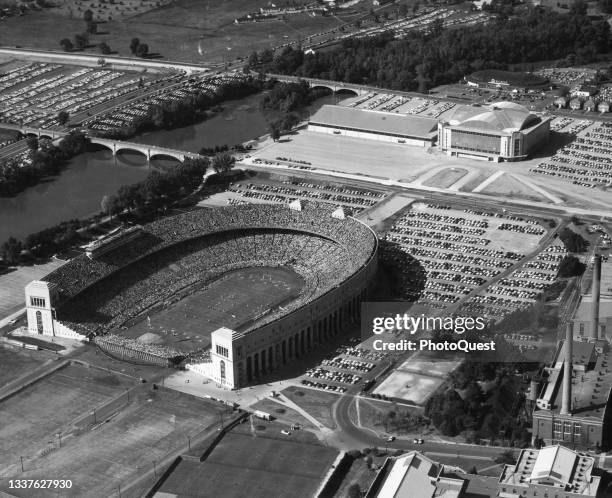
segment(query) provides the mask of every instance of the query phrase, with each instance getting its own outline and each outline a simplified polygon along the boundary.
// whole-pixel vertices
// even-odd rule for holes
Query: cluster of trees
[[[138,38],[132,38],[130,45],[130,50],[132,54],[142,58],[146,58],[149,54],[149,46],[145,43],[141,43]]]
[[[190,159],[186,158],[184,162],[167,172],[152,170],[143,181],[130,185],[121,186],[115,195],[107,195],[102,199],[101,208],[104,213],[111,216],[118,214],[124,211],[132,212],[146,207],[154,209],[164,208],[178,199],[183,197],[201,184],[203,176],[206,172],[210,164],[207,158]]]
[[[84,13],[83,18],[85,22],[85,32],[74,35],[73,39],[67,38],[62,38],[60,41],[60,45],[64,51],[69,52],[75,50],[83,50],[89,46],[89,34],[97,34],[97,24],[93,18],[93,12],[88,8]],[[106,42],[102,42],[97,45],[101,54],[107,55],[113,52],[110,47]]]
[[[293,83],[289,83],[274,81],[270,90],[264,97],[261,103],[262,110],[266,113],[271,137],[274,141],[278,140],[282,134],[291,131],[301,120],[305,110],[312,102],[324,94],[329,93],[327,89],[313,89],[305,82]]]
[[[433,29],[429,33],[411,32],[399,41],[389,32],[373,37],[346,40],[337,48],[306,55],[300,49],[286,48],[270,61],[270,54],[263,52],[256,57],[252,56],[248,61],[257,62],[262,71],[366,84],[406,91],[425,91],[434,86],[458,81],[466,75],[481,69],[507,69],[509,64],[525,63],[571,57],[578,64],[590,62],[610,50],[610,28],[607,22],[589,19],[579,0],[569,14],[560,14],[541,7],[526,7],[523,15],[490,23],[454,29]]]
[[[558,277],[563,278],[567,278],[582,275],[586,269],[586,265],[573,255],[566,255],[560,262],[558,270]]]
[[[581,235],[566,227],[559,232],[559,237],[564,244],[566,248],[569,252],[578,253],[582,253],[586,251],[589,245],[588,241],[584,239]]]
[[[171,171],[162,173],[155,170],[151,171],[145,180],[132,185],[126,185],[119,188],[116,194],[107,196],[102,201],[102,210],[105,214],[113,216],[125,211],[130,212],[144,208],[155,209],[162,209],[179,198],[183,197],[200,185],[210,163],[205,157],[197,159],[187,159]],[[17,264],[22,260],[24,250],[30,256],[44,258],[68,249],[78,243],[84,242],[78,230],[89,226],[97,217],[87,220],[72,220],[63,222],[55,226],[27,236],[23,242],[11,237],[0,246],[0,255],[6,264],[12,265]]]
[[[481,439],[508,441],[512,445],[522,446],[529,443],[530,438],[527,421],[517,417],[525,397],[518,393],[516,379],[509,365],[501,363],[486,363],[474,361],[466,361],[458,368],[453,377],[453,385],[446,391],[434,394],[426,404],[425,414],[444,435],[453,436],[463,433],[469,442],[476,442]]]
[[[207,117],[207,110],[225,100],[239,99],[262,90],[263,82],[258,78],[247,78],[243,80],[229,82],[222,86],[214,96],[203,92],[178,100],[169,101],[149,107],[147,113],[133,122],[131,126],[106,132],[104,136],[117,139],[127,139],[138,133],[159,129],[170,129],[189,125],[201,121]]]
[[[558,309],[548,306],[542,302],[536,302],[527,308],[521,310],[517,310],[505,316],[499,323],[495,325],[494,330],[497,333],[514,333],[521,330],[530,329],[536,331],[541,328],[545,328],[551,330],[555,330],[558,325]]]
[[[15,158],[8,158],[0,162],[0,196],[11,196],[39,182],[41,178],[57,174],[65,164],[67,160],[86,150],[90,140],[80,132],[74,131],[68,135],[56,146],[48,140],[38,140],[33,137],[27,140],[30,148],[30,163],[23,163],[21,159]]]

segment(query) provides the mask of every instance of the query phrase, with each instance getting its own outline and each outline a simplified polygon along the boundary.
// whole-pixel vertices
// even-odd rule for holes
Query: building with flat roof
[[[438,123],[438,144],[450,156],[464,157],[492,161],[512,161],[524,159],[548,140],[550,131],[550,119],[539,116],[531,112],[523,106],[510,102],[499,102],[488,106],[468,105],[459,107],[445,120]]]
[[[570,447],[580,449],[608,449],[612,442],[610,427],[610,388],[612,384],[612,372],[609,366],[612,356],[607,349],[602,351],[601,341],[583,342],[573,340],[570,354],[572,361],[567,362],[567,339],[558,347],[553,364],[545,369],[548,376],[534,407],[532,435],[534,441],[541,440],[546,444],[555,444],[562,443]]]
[[[574,498],[596,498],[599,489],[601,477],[592,473],[596,469],[595,458],[578,453],[560,445],[554,445],[539,449],[526,449],[522,450],[515,465],[506,465],[501,474],[498,483],[498,497],[505,498],[539,497]]]
[[[431,118],[379,111],[359,109],[350,107],[335,105],[324,105],[310,118],[308,126],[309,131],[373,140],[425,147],[429,147],[434,144],[437,134],[437,119]]]
[[[404,455],[387,459],[376,478],[367,492],[366,498],[434,498],[463,498],[466,486],[466,480],[459,478],[452,472],[456,468],[449,468],[430,459],[417,451],[412,451]]]

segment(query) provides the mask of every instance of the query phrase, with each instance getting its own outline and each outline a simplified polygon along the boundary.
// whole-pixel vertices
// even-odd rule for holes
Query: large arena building
[[[441,149],[451,156],[463,157],[493,161],[514,161],[526,158],[548,140],[550,129],[550,118],[544,118],[532,113],[521,105],[509,102],[500,102],[487,106],[476,105],[459,107],[447,118],[438,124],[438,142]]]
[[[40,280],[26,286],[28,329],[32,333],[90,339],[108,353],[133,361],[165,365],[183,363],[228,388],[239,387],[307,352],[339,332],[350,322],[358,319],[360,304],[377,269],[377,237],[368,226],[329,207],[296,202],[289,205],[247,205],[197,210],[131,228],[88,247],[86,252]]]

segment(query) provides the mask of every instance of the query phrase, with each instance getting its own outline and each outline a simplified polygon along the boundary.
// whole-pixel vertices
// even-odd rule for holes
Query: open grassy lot
[[[6,385],[10,382],[31,371],[42,364],[49,359],[52,355],[44,352],[37,352],[7,345],[0,343],[0,388]]]
[[[337,451],[320,445],[312,435],[302,431],[286,436],[280,434],[281,425],[262,421],[265,430],[251,433],[248,424],[243,424],[225,436],[205,462],[184,460],[169,477],[161,487],[160,492],[205,497],[241,498],[247,496],[254,498],[283,497],[310,497],[315,493],[337,455]]]
[[[250,409],[260,410],[271,414],[276,419],[281,422],[289,424],[298,424],[303,428],[314,428],[313,424],[299,413],[292,409],[269,399],[263,399],[258,401],[254,404],[250,405]]]
[[[446,168],[439,172],[434,175],[434,176],[423,182],[424,185],[429,186],[441,188],[448,188],[459,180],[467,174],[467,170],[460,168]]]
[[[305,39],[310,34],[321,32],[340,25],[340,21],[334,17],[311,17],[306,14],[290,15],[284,21],[279,20],[244,24],[233,24],[236,18],[258,11],[266,3],[255,0],[178,0],[166,6],[140,14],[118,17],[101,16],[103,23],[98,24],[98,34],[90,36],[90,44],[96,45],[104,41],[120,55],[131,56],[129,46],[132,37],[138,37],[142,43],[147,43],[152,54],[160,54],[164,58],[205,64],[222,62],[249,55],[254,50],[261,50],[282,44],[292,40]],[[0,44],[10,46],[19,45],[30,48],[61,50],[59,42],[64,37],[72,38],[76,34],[84,32],[86,27],[81,14],[75,10],[71,19],[62,9],[47,9],[41,12],[33,12],[21,17],[12,17],[3,21],[0,36]],[[97,53],[97,48],[91,47],[87,51]],[[37,37],[29,36],[36,31]]]
[[[292,386],[282,391],[284,395],[326,426],[331,429],[336,428],[332,415],[332,406],[339,399],[337,394],[333,394],[311,389]]]
[[[189,436],[194,437],[202,431],[219,423],[221,415],[227,408],[209,401],[165,389],[152,390],[150,385],[142,385],[131,391],[128,402],[127,393],[107,407],[97,410],[95,422],[89,412],[94,402],[85,407],[80,403],[69,403],[79,407],[81,413],[85,415],[69,426],[63,425],[61,449],[55,433],[58,429],[47,428],[48,434],[38,441],[43,451],[25,460],[24,466],[26,472],[22,474],[18,468],[20,451],[15,451],[18,466],[11,465],[4,472],[4,476],[33,479],[54,476],[72,479],[73,483],[69,496],[109,496],[116,492],[117,486],[150,469],[153,461],[159,462],[168,454],[187,445]],[[114,387],[122,389],[119,378],[101,378],[96,379],[96,390],[119,381]],[[17,496],[55,496],[41,492],[33,495],[29,489],[27,494]],[[36,420],[31,426],[45,425],[43,420]],[[35,412],[39,418],[45,415],[39,410]],[[81,388],[80,396],[87,396]]]
[[[5,476],[14,475],[19,464],[19,457],[23,456],[27,461],[36,459],[49,447],[49,441],[57,441],[56,433],[69,431],[80,417],[89,415],[93,409],[134,385],[133,381],[125,377],[111,375],[96,369],[88,369],[79,365],[69,365],[55,372],[15,395],[3,401],[0,405],[0,418],[3,422],[0,428],[0,441],[3,449],[0,453],[0,475]]]

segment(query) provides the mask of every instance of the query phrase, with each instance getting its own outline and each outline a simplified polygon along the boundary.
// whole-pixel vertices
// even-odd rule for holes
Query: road
[[[346,443],[353,444],[356,448],[371,447],[384,447],[401,450],[416,450],[434,456],[462,457],[474,459],[493,460],[501,453],[507,448],[427,441],[420,445],[414,444],[411,440],[397,439],[392,442],[387,442],[383,435],[377,436],[370,431],[359,428],[353,422],[349,414],[349,409],[354,400],[356,395],[347,393],[343,395],[333,408],[333,415],[342,439]],[[518,450],[513,451],[518,455]]]

